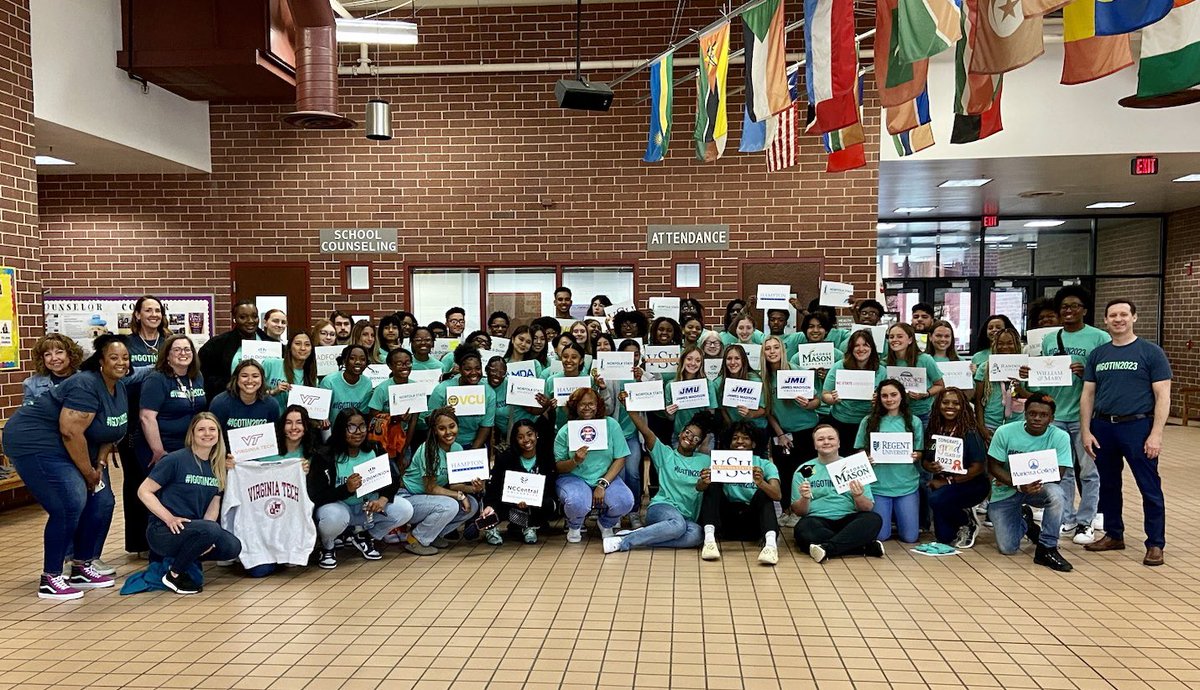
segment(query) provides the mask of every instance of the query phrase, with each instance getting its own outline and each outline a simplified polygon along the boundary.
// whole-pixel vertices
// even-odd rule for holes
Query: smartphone
[[[473,522],[480,531],[494,527],[499,524],[500,520],[499,513],[493,512],[489,514],[478,518]]]

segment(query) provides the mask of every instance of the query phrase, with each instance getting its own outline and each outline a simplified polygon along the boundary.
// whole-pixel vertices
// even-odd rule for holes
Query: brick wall
[[[0,37],[6,48],[0,52],[0,88],[4,95],[0,99],[0,232],[0,264],[16,268],[18,325],[22,349],[22,363],[27,362],[29,350],[42,328],[39,253],[39,229],[37,223],[37,182],[33,163],[34,137],[28,0],[0,0]],[[21,402],[21,383],[32,371],[24,363],[21,370],[0,373],[0,418],[5,418]]]
[[[558,73],[342,78],[341,111],[360,119],[366,99],[382,95],[394,104],[396,139],[369,143],[359,130],[330,133],[292,130],[278,122],[291,105],[233,105],[212,108],[212,175],[43,177],[40,191],[45,287],[49,292],[200,292],[217,294],[219,314],[228,309],[230,260],[311,261],[313,313],[346,306],[359,313],[392,311],[404,305],[404,261],[441,262],[638,261],[641,297],[665,294],[671,277],[672,254],[643,250],[648,223],[729,223],[732,249],[703,255],[710,285],[698,295],[712,310],[737,294],[737,258],[823,257],[829,278],[874,285],[878,108],[871,93],[866,111],[868,167],[849,173],[826,176],[819,138],[804,137],[799,167],[768,175],[763,154],[738,154],[742,96],[732,96],[727,156],[713,165],[694,161],[690,137],[695,107],[694,85],[677,88],[671,149],[665,164],[642,164],[648,106],[633,104],[645,94],[645,73],[619,86],[619,99],[610,114],[572,113],[556,109],[551,92]],[[539,7],[439,10],[421,14],[422,45],[403,62],[569,59],[573,46],[571,10]],[[587,7],[585,58],[647,57],[663,47],[675,5]],[[395,257],[319,255],[319,227],[399,227],[400,247]],[[375,259],[377,292],[354,300],[338,297],[337,260]],[[685,31],[708,22],[692,13],[680,23]],[[729,84],[741,85],[742,67],[732,66]],[[733,48],[740,47],[740,24],[735,22]],[[592,73],[597,80],[614,79],[615,73]]]
[[[1165,291],[1164,347],[1172,366],[1174,376],[1173,391],[1173,410],[1178,414],[1180,401],[1179,388],[1186,385],[1200,386],[1200,363],[1196,360],[1200,349],[1200,323],[1193,312],[1200,289],[1200,206],[1171,214],[1167,220],[1167,234]],[[1188,275],[1189,265],[1193,273]]]

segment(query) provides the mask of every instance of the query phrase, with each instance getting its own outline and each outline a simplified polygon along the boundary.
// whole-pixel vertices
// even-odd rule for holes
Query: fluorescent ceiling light
[[[896,223],[882,222],[878,222],[877,225],[877,230],[888,230],[893,229],[898,226]]]
[[[55,165],[64,166],[75,165],[74,162],[47,155],[35,155],[35,165],[44,165],[48,166]]]
[[[894,210],[895,213],[926,213],[935,210],[938,206],[925,206],[923,207],[899,207]]]
[[[1004,242],[1010,239],[1010,235],[1003,235],[991,236],[989,235],[985,240],[986,243],[999,243]]]
[[[1193,173],[1174,179],[1173,182],[1200,182],[1200,173]]]
[[[1088,209],[1110,209],[1125,208],[1134,205],[1135,202],[1097,202],[1084,207]]]
[[[1063,225],[1067,221],[1061,220],[1033,220],[1035,221],[1030,221],[1024,224],[1024,227],[1031,228],[1044,228],[1057,227]]]
[[[336,18],[336,39],[338,43],[386,45],[417,45],[417,25],[410,22],[387,20]]]
[[[953,179],[947,180],[939,185],[939,188],[979,187],[983,186],[992,181],[990,178],[975,178],[973,179]]]

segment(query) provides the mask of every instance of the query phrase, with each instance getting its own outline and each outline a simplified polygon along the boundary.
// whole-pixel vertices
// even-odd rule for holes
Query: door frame
[[[229,264],[229,270],[231,290],[230,295],[230,307],[237,301],[237,287],[236,274],[239,267],[280,268],[303,268],[305,276],[305,282],[303,318],[299,322],[306,332],[310,329],[312,321],[312,278],[311,263],[306,261],[234,261]],[[288,320],[289,324],[289,332],[295,332],[291,326],[293,319],[291,304],[289,306]]]

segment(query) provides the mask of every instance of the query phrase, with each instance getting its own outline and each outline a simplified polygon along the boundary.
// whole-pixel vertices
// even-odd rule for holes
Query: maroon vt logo
[[[300,394],[301,402],[305,405],[311,405],[317,402],[320,396],[314,395]]]
[[[244,444],[248,446],[252,445],[256,445],[266,434],[259,433],[259,434],[244,435],[240,437]]]

